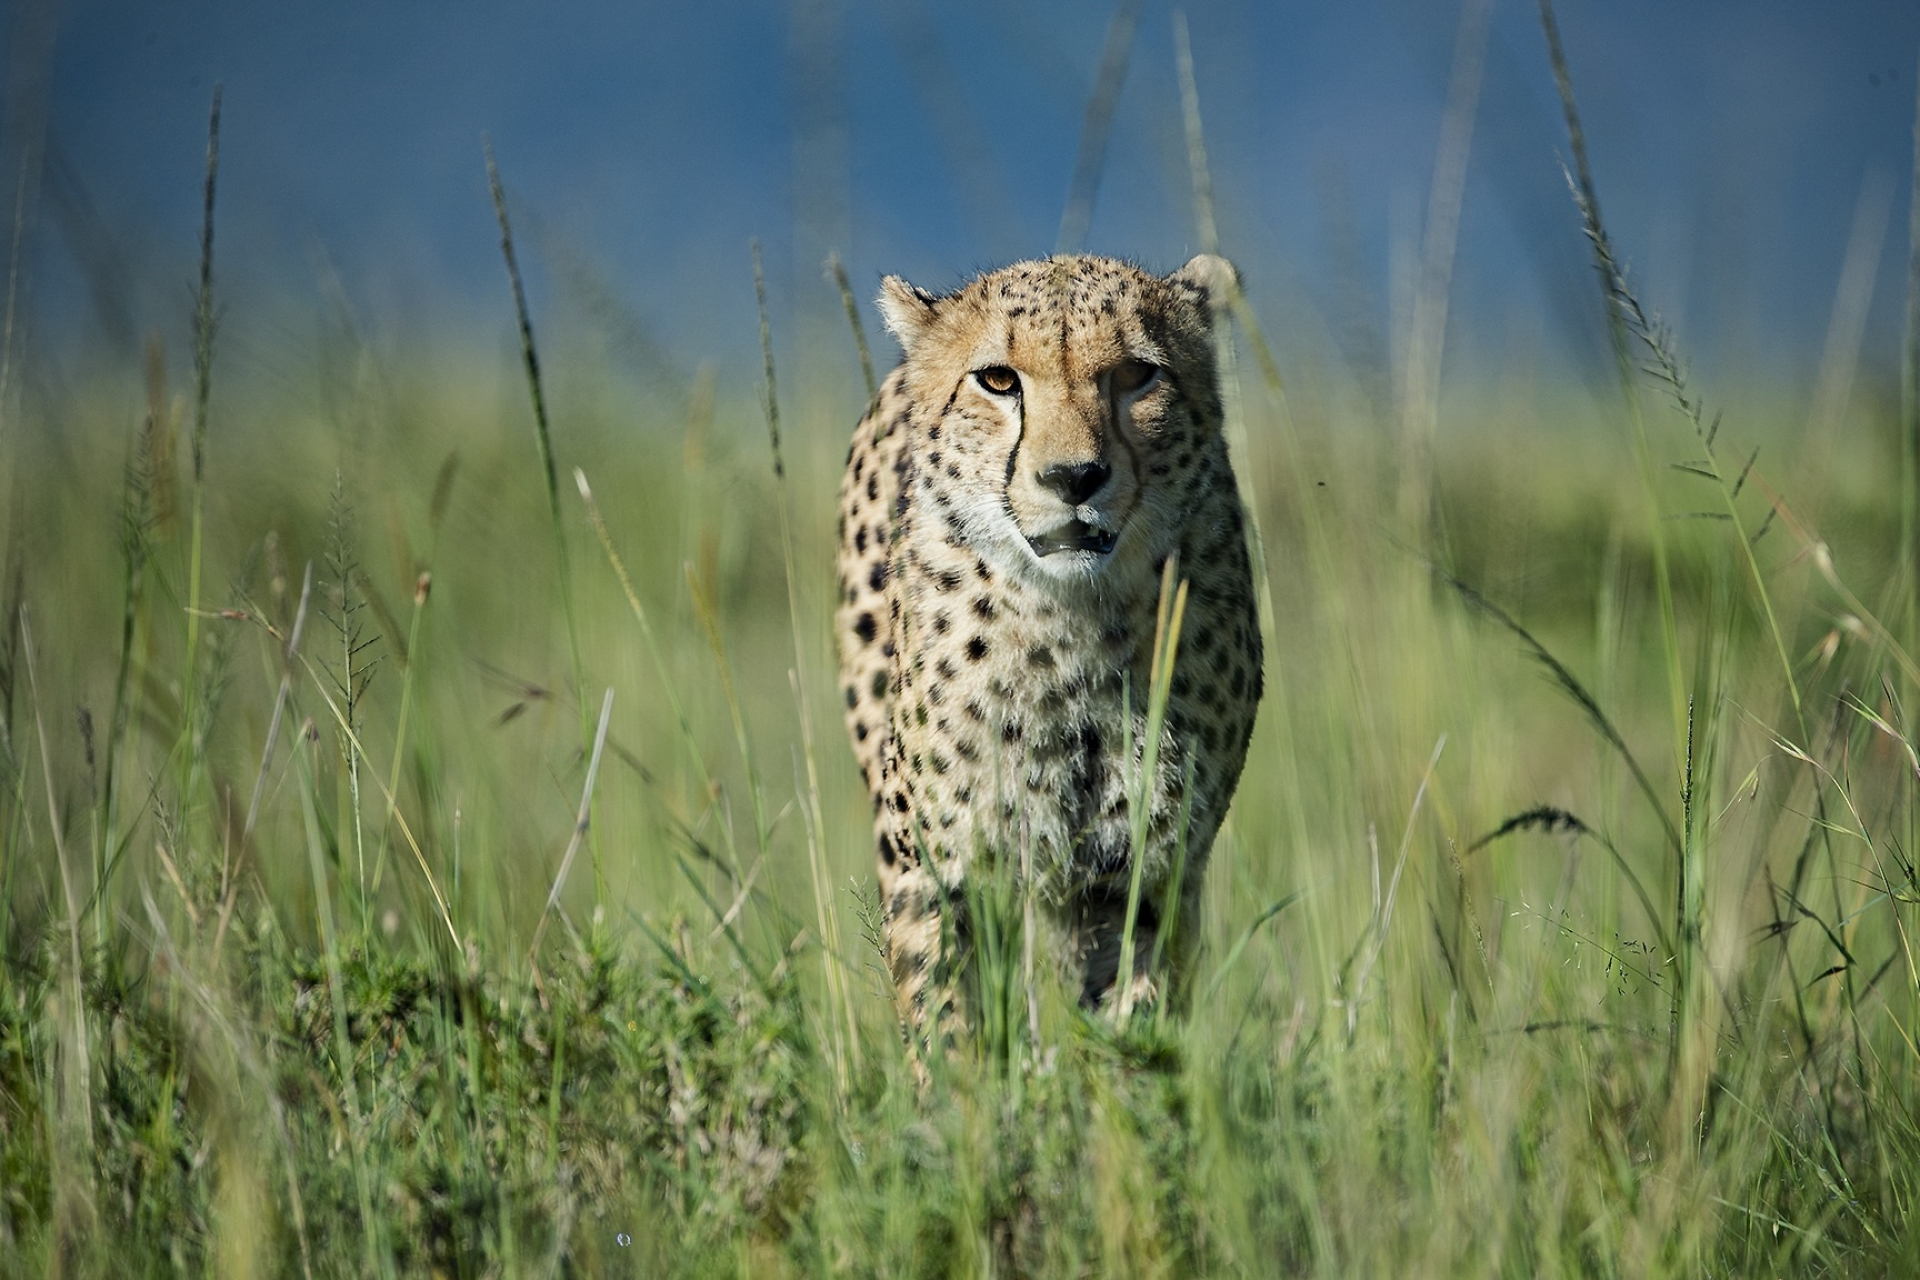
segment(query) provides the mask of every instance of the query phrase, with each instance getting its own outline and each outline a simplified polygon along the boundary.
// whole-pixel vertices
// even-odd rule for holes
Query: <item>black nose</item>
[[[1111,474],[1111,467],[1103,460],[1088,463],[1068,464],[1055,464],[1042,470],[1038,477],[1040,483],[1053,491],[1067,504],[1077,506],[1085,502],[1104,485]]]

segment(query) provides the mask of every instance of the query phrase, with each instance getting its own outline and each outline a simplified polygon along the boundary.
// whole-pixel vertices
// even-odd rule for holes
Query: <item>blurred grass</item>
[[[1284,347],[1286,396],[1241,330],[1232,425],[1265,546],[1269,698],[1209,878],[1192,1008],[1117,1026],[1084,1017],[1053,975],[916,1090],[877,951],[867,802],[832,719],[832,493],[865,382],[851,335],[816,335],[845,358],[837,402],[782,404],[779,480],[750,373],[704,373],[689,386],[626,367],[603,290],[546,327],[540,436],[513,358],[367,343],[337,300],[311,346],[214,376],[202,489],[183,461],[199,385],[171,387],[202,353],[153,345],[144,369],[99,366],[64,392],[28,379],[0,447],[8,497],[0,723],[0,1272],[169,1274],[1890,1274],[1920,1270],[1915,837],[1913,570],[1899,533],[1912,497],[1897,414],[1861,395],[1818,466],[1802,466],[1805,390],[1755,376],[1708,439],[1697,388],[1636,373],[1679,341],[1648,322],[1627,331],[1625,399],[1503,368],[1449,382],[1411,450],[1383,375]],[[571,488],[553,479],[577,468],[589,481],[632,599]],[[584,810],[599,850],[544,908]],[[981,975],[1019,970],[1017,910]],[[595,707],[613,690],[604,758],[589,786]]]
[[[31,415],[10,443],[13,580],[37,644],[37,695],[9,632],[1,1145],[6,1270],[242,1271],[524,1273],[559,1258],[585,1273],[1071,1273],[1876,1271],[1911,1267],[1915,985],[1906,955],[1912,779],[1901,677],[1778,522],[1759,545],[1817,740],[1800,741],[1724,521],[1679,518],[1705,503],[1697,475],[1660,475],[1688,684],[1714,749],[1697,771],[1710,1063],[1698,1109],[1674,1116],[1675,921],[1648,919],[1601,840],[1670,908],[1677,872],[1659,820],[1614,755],[1508,632],[1467,608],[1397,532],[1398,455],[1380,424],[1294,398],[1295,454],[1259,388],[1241,393],[1275,603],[1270,698],[1207,891],[1206,944],[1190,1017],[1112,1032],[1048,995],[1040,1040],[947,1064],[928,1099],[915,1097],[874,948],[866,806],[833,726],[817,723],[827,870],[863,1064],[842,1082],[816,953],[789,612],[766,439],[752,404],[723,394],[709,421],[593,359],[554,362],[557,455],[590,477],[686,718],[681,728],[605,557],[573,557],[586,699],[618,694],[597,795],[606,895],[576,874],[536,967],[525,952],[571,829],[585,770],[535,447],[510,373],[384,360],[329,348],[306,386],[222,387],[206,466],[208,601],[196,663],[206,729],[182,744],[184,521],[150,447],[131,370]],[[1538,393],[1438,449],[1434,504],[1447,568],[1525,626],[1604,706],[1677,822],[1685,770],[1670,738],[1645,510],[1617,428],[1576,398]],[[787,424],[797,611],[816,706],[829,704],[830,500],[847,421],[823,412]],[[1847,581],[1897,587],[1891,423],[1860,422],[1820,504]],[[343,630],[362,626],[355,733],[367,752],[358,821],[383,876],[362,895],[342,732]],[[242,839],[305,566],[314,565],[311,611],[255,828]],[[79,1026],[43,771],[82,904],[109,865],[101,933],[82,905]],[[123,727],[112,715],[127,545],[142,556]],[[462,942],[457,951],[371,778],[389,776]],[[1474,847],[1507,818],[1543,804],[1577,815],[1593,836],[1522,832]],[[698,598],[708,599],[762,792],[753,794]],[[1688,461],[1688,428],[1651,409],[1665,461]],[[1817,850],[1796,906],[1781,891],[1807,841]],[[596,547],[581,504],[562,508],[574,548]],[[108,735],[118,751],[113,796],[99,793]],[[313,864],[339,932],[325,943]],[[404,685],[410,726],[393,758]]]

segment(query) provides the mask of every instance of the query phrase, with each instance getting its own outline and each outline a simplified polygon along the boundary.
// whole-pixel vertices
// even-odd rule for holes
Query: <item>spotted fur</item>
[[[1155,994],[1147,964],[1160,930],[1176,921],[1174,960],[1188,939],[1207,856],[1240,776],[1262,686],[1262,649],[1240,501],[1224,438],[1213,338],[1213,304],[1235,285],[1231,265],[1204,254],[1167,278],[1109,258],[1062,257],[1007,266],[940,297],[888,277],[879,307],[906,354],[855,433],[841,488],[838,632],[846,723],[873,803],[886,945],[904,1016],[914,1025],[955,1012],[948,962],[964,936],[967,879],[1004,858],[1033,895],[1051,950],[1090,1004],[1128,1004]],[[1174,553],[1191,590],[1142,850],[1132,849],[1130,816],[1144,744],[1149,670],[1163,563]],[[1119,983],[1120,930],[1135,858],[1143,881],[1134,975]],[[1182,821],[1187,829],[1179,903],[1168,903]]]

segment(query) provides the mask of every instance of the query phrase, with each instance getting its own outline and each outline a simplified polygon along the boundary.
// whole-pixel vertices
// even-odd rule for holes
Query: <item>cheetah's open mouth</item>
[[[1041,535],[1030,535],[1028,540],[1036,555],[1042,557],[1063,551],[1087,551],[1104,556],[1111,552],[1117,540],[1118,532],[1098,528],[1076,519]]]

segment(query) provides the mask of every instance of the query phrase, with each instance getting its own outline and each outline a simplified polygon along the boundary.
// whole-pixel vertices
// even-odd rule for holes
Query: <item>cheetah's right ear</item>
[[[1226,259],[1215,254],[1203,253],[1193,258],[1169,278],[1172,283],[1210,306],[1211,311],[1218,311],[1229,305],[1240,286],[1237,269]]]
[[[884,277],[876,302],[887,329],[898,341],[906,354],[910,356],[919,339],[931,326],[936,316],[940,298],[911,284],[899,276]]]

